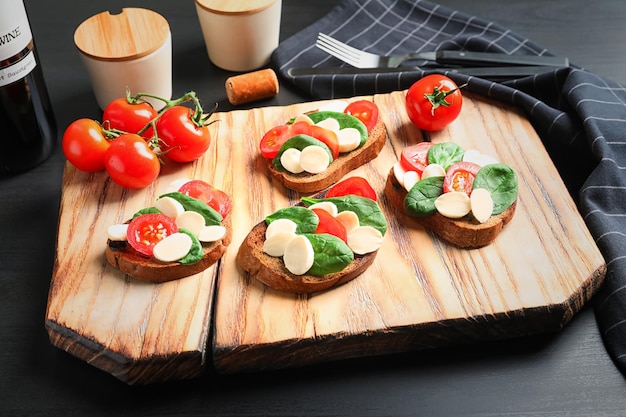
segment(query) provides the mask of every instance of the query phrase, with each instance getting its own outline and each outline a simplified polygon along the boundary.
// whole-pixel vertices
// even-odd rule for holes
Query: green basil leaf
[[[299,134],[285,141],[279,150],[277,156],[273,158],[272,163],[278,170],[283,171],[287,171],[282,165],[280,159],[282,155],[286,150],[291,148],[295,148],[301,151],[308,146],[319,146],[323,148],[328,153],[329,157],[329,161],[333,162],[333,157],[331,151],[326,144],[319,140],[311,136],[303,134]]]
[[[184,264],[191,264],[196,263],[203,259],[204,253],[202,245],[196,236],[190,231],[184,228],[179,228],[179,232],[184,233],[191,237],[192,241],[192,246],[188,254],[177,262]]]
[[[434,176],[423,179],[417,182],[406,195],[404,201],[404,210],[409,216],[420,217],[426,216],[436,213],[436,208],[434,202],[443,193],[443,188],[444,176]]]
[[[494,215],[501,213],[509,207],[517,199],[518,191],[518,182],[516,173],[509,165],[499,163],[483,166],[478,172],[473,183],[473,189],[480,188],[487,189],[491,194],[494,205],[493,212]]]
[[[133,219],[141,215],[146,214],[162,214],[160,213],[162,212],[155,207],[148,207],[140,210],[133,215]]]
[[[308,238],[312,245],[314,252],[314,261],[312,266],[308,273],[314,275],[325,275],[341,271],[354,260],[354,255],[352,251],[343,240],[333,235],[327,234],[305,234],[304,236]]]
[[[348,211],[353,211],[358,217],[361,226],[370,226],[380,231],[382,235],[385,235],[387,228],[387,223],[385,217],[376,201],[368,198],[356,195],[348,195],[344,196],[318,199],[308,197],[304,197],[300,200],[307,206],[320,202],[329,201],[335,204],[339,212]]]
[[[204,217],[206,225],[220,225],[223,218],[221,214],[204,202],[195,198],[179,192],[172,192],[159,196],[159,198],[170,197],[174,199],[180,203],[186,211],[196,211]]]
[[[358,130],[361,138],[359,147],[363,145],[368,139],[368,132],[366,126],[357,118],[351,115],[344,113],[333,111],[318,111],[307,115],[315,123],[317,123],[328,118],[332,118],[338,121],[340,129],[349,128],[354,128]]]
[[[429,165],[435,163],[440,165],[447,171],[452,164],[462,161],[464,153],[465,152],[461,146],[453,142],[445,142],[436,144],[429,148],[427,156]]]
[[[298,234],[313,233],[317,228],[319,221],[318,216],[312,211],[305,207],[299,206],[292,206],[284,208],[278,210],[272,214],[266,217],[265,221],[268,225],[273,221],[284,218],[294,221],[297,225],[296,232]]]

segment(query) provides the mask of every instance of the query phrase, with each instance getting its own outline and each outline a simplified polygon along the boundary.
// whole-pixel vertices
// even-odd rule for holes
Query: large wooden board
[[[219,372],[241,372],[296,366],[349,357],[382,354],[478,340],[513,337],[561,329],[593,294],[603,280],[605,264],[539,139],[525,118],[512,109],[468,95],[460,118],[447,129],[430,136],[433,141],[451,140],[496,156],[514,167],[520,177],[520,198],[516,217],[494,244],[482,249],[469,251],[452,248],[415,225],[401,222],[382,197],[380,202],[391,226],[374,265],[362,276],[340,288],[304,297],[272,291],[243,273],[234,263],[237,248],[251,227],[276,209],[296,203],[300,196],[271,181],[257,155],[257,142],[265,131],[300,112],[317,108],[319,102],[215,114],[219,122],[211,125],[214,140],[206,156],[193,164],[169,165],[154,185],[144,190],[123,190],[102,174],[83,174],[68,164],[64,172],[55,266],[51,282],[45,323],[52,344],[132,385],[196,377],[211,361]],[[233,242],[220,264],[200,274],[173,282],[153,284],[134,281],[107,265],[104,256],[107,226],[128,219],[136,210],[152,204],[173,179],[184,177],[205,179],[233,196]],[[374,96],[388,129],[389,142],[378,158],[355,172],[368,178],[379,193],[383,189],[385,176],[404,146],[423,140],[419,131],[410,124],[403,110],[403,92]],[[213,340],[208,338],[213,325]]]

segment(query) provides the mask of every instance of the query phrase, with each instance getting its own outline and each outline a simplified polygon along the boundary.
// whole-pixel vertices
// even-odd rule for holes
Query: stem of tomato
[[[433,116],[435,111],[439,106],[448,107],[451,105],[444,99],[449,95],[466,86],[468,84],[466,83],[454,89],[446,91],[440,90],[438,86],[435,86],[433,92],[429,94],[424,94],[424,97],[430,102],[431,106],[431,113]]]
[[[156,122],[161,116],[166,111],[170,108],[176,106],[181,105],[186,102],[191,101],[194,107],[193,113],[191,119],[197,127],[202,127],[207,125],[207,121],[215,111],[217,108],[217,102],[213,109],[205,116],[201,104],[194,91],[191,91],[178,98],[170,100],[165,98],[147,93],[139,93],[133,97],[126,96],[129,102],[135,102],[145,97],[153,98],[164,102],[165,106],[161,109],[156,117],[138,133],[140,134],[147,130],[151,125],[156,133],[154,127]]]

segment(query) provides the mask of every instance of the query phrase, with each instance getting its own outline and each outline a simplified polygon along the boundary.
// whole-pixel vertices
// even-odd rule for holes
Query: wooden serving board
[[[412,223],[400,220],[381,194],[380,203],[390,227],[373,266],[359,278],[339,288],[307,296],[282,293],[270,289],[242,272],[235,262],[236,251],[250,229],[272,211],[298,202],[301,196],[273,182],[257,154],[258,142],[265,131],[299,113],[317,108],[320,102],[215,114],[219,122],[212,125],[213,142],[206,156],[192,164],[167,165],[155,185],[143,190],[122,190],[103,173],[85,175],[68,164],[64,172],[55,266],[51,282],[45,323],[52,344],[128,383],[141,384],[197,377],[210,360],[219,372],[232,373],[297,366],[350,357],[381,354],[483,340],[507,338],[558,330],[588,301],[604,279],[605,263],[540,141],[527,120],[514,109],[467,94],[461,116],[447,129],[430,136],[433,142],[450,140],[495,156],[514,167],[521,181],[517,214],[495,243],[478,250],[461,250],[451,247]],[[233,196],[233,241],[221,263],[198,275],[167,283],[153,284],[133,280],[108,265],[104,258],[107,225],[127,220],[137,209],[150,206],[174,178],[203,178]],[[404,110],[404,92],[367,97],[377,102],[390,136],[387,145],[376,159],[353,173],[366,176],[380,194],[387,174],[403,147],[424,139],[408,120]]]

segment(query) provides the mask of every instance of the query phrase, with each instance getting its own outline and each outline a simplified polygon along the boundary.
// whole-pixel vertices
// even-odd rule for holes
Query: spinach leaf
[[[296,232],[298,234],[313,233],[317,228],[319,221],[318,216],[312,211],[305,207],[299,206],[292,206],[284,208],[278,210],[272,214],[266,217],[265,221],[268,225],[273,221],[284,218],[294,221],[297,225]]]
[[[339,122],[340,129],[349,128],[354,128],[358,130],[361,138],[359,147],[363,145],[368,139],[368,134],[366,126],[357,118],[351,115],[344,113],[333,111],[320,111],[308,114],[309,118],[315,123],[317,123],[328,118],[333,118]]]
[[[172,192],[160,196],[159,198],[170,197],[174,199],[180,203],[186,211],[196,211],[204,217],[206,225],[220,225],[223,218],[221,214],[204,202],[195,198],[179,192]]]
[[[308,273],[314,275],[324,275],[341,271],[354,260],[354,255],[352,251],[343,240],[333,235],[327,234],[305,234],[304,236],[308,238],[312,245],[314,252],[314,261],[312,266]]]
[[[162,212],[155,207],[148,207],[140,210],[133,215],[133,219],[141,215],[146,214],[159,214]]]
[[[463,147],[453,142],[445,142],[433,145],[428,151],[427,157],[429,165],[435,163],[440,165],[447,171],[450,166],[454,163],[462,161],[464,153]]]
[[[498,214],[505,210],[517,199],[518,191],[518,182],[516,173],[510,166],[501,163],[492,164],[486,165],[479,170],[473,182],[473,189],[480,188],[484,188],[490,191],[494,205],[493,212],[494,215]]]
[[[435,201],[443,192],[443,188],[444,176],[432,176],[419,181],[415,184],[405,197],[404,202],[404,210],[408,215],[416,217],[421,217],[430,215],[436,212]]]
[[[332,162],[333,160],[332,152],[325,143],[311,136],[303,134],[300,134],[295,136],[288,139],[281,147],[276,157],[273,158],[272,163],[278,170],[283,171],[287,171],[282,165],[280,159],[282,155],[286,150],[291,148],[295,148],[301,151],[308,146],[319,146],[323,148],[328,153],[329,157],[329,161]]]
[[[305,196],[301,200],[307,207],[318,202],[327,201],[334,203],[337,207],[339,212],[348,211],[353,211],[358,217],[361,226],[370,226],[380,231],[382,235],[385,235],[387,228],[387,222],[378,204],[373,200],[365,197],[354,195],[348,195],[346,196],[316,199]]]
[[[204,253],[202,245],[199,241],[197,237],[190,231],[184,228],[180,228],[178,232],[184,233],[191,237],[192,241],[192,246],[189,252],[181,259],[178,262],[182,264],[192,264],[200,261],[204,257]]]

